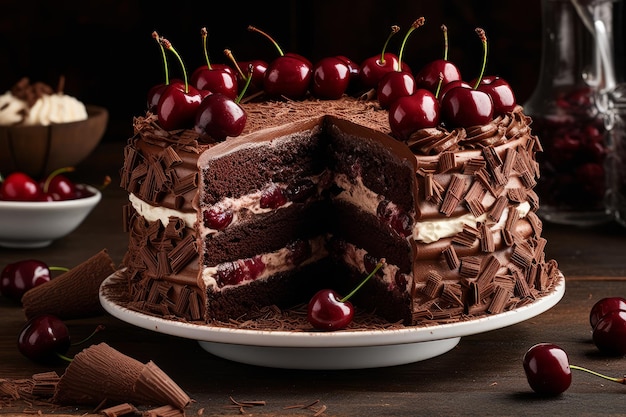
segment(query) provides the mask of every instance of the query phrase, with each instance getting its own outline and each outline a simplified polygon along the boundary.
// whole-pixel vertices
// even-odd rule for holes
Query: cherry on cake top
[[[448,44],[447,29],[443,24],[444,44],[443,58],[435,59],[414,72],[403,60],[404,46],[410,34],[426,23],[426,18],[417,18],[406,32],[398,54],[389,51],[389,39],[402,30],[394,24],[381,52],[359,62],[342,54],[324,57],[313,63],[307,58],[295,52],[284,52],[277,41],[261,29],[249,25],[248,30],[263,36],[275,46],[278,55],[267,61],[261,57],[246,61],[237,61],[230,49],[223,50],[233,65],[210,63],[206,47],[207,29],[202,27],[205,64],[195,69],[189,82],[183,61],[169,41],[153,33],[162,51],[166,77],[164,82],[151,88],[148,94],[148,111],[158,114],[161,127],[166,130],[195,129],[204,143],[218,142],[240,135],[245,125],[245,111],[239,105],[239,101],[278,100],[335,100],[348,96],[374,101],[383,109],[388,110],[391,135],[403,142],[417,131],[427,128],[439,128],[447,131],[488,124],[495,118],[513,111],[517,105],[511,86],[502,77],[485,74],[487,59],[487,38],[484,30],[477,27],[476,32],[483,46],[483,60],[479,75],[470,81],[462,80],[458,66],[447,57]],[[181,64],[183,79],[170,79],[165,50],[173,53]],[[198,114],[207,111],[208,104],[200,105],[204,101],[219,103],[219,109],[202,116]]]

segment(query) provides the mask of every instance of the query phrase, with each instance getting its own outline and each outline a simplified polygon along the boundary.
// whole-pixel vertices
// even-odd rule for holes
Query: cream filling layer
[[[219,265],[208,267],[204,267],[201,274],[203,282],[207,289],[218,291],[246,284],[252,281],[264,280],[278,273],[285,272],[294,269],[295,265],[288,261],[291,251],[287,248],[283,248],[276,251],[260,255],[260,260],[264,265],[263,271],[258,276],[253,279],[246,279],[235,285],[226,285],[222,287],[219,286],[216,277],[218,273]],[[297,266],[306,265],[324,258],[328,255],[326,248],[324,235],[308,241],[311,247],[311,256]]]

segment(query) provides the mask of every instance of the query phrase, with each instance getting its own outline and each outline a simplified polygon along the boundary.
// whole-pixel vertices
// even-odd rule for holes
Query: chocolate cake
[[[353,288],[383,258],[386,265],[356,294],[353,304],[391,322],[401,322],[406,326],[452,322],[487,314],[496,314],[530,302],[549,292],[561,277],[556,261],[545,259],[541,220],[535,214],[540,204],[533,190],[539,173],[534,154],[542,149],[521,107],[494,119],[490,125],[446,130],[443,126],[419,130],[407,141],[398,141],[390,132],[388,114],[376,101],[344,97],[338,100],[268,101],[242,104],[248,118],[243,135],[216,143],[205,143],[195,130],[164,131],[152,113],[134,119],[135,133],[126,146],[121,178],[130,200],[124,211],[130,244],[121,271],[127,282],[134,309],[174,319],[210,323],[244,320],[252,310],[266,306],[291,307],[307,301],[319,288],[333,288],[340,292]]]

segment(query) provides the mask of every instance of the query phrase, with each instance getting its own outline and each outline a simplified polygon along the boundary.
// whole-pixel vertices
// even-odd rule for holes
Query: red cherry
[[[434,127],[438,126],[440,119],[440,106],[438,101],[434,94],[428,90],[424,89],[418,89],[415,93],[410,96],[401,97],[391,104],[389,110],[389,122],[391,130],[395,137],[401,140],[405,140],[409,138],[411,134],[420,129]]]
[[[377,88],[379,82],[386,73],[393,71],[397,71],[400,67],[398,57],[392,53],[385,53],[382,60],[381,55],[373,56],[364,60],[360,65],[359,79],[362,85],[368,88]]]
[[[468,127],[487,124],[493,120],[494,108],[492,99],[487,93],[478,90],[461,87],[454,87],[447,92],[441,101],[441,111],[444,122],[451,127]]]
[[[525,354],[523,358],[523,367],[530,387],[538,394],[549,396],[555,396],[560,394],[567,390],[571,384],[572,378],[568,357],[565,351],[558,346],[550,343],[540,343],[531,347]]]
[[[176,80],[171,80],[168,84],[162,83],[164,84],[158,84],[149,89],[147,96],[147,109],[153,113],[156,113],[157,109],[158,102],[160,99],[163,92],[169,85],[178,84],[184,85],[183,81],[179,79],[174,79]]]
[[[235,137],[240,135],[245,127],[247,116],[245,112],[237,102],[224,95],[219,93],[215,93],[204,98],[198,108],[195,118],[195,125],[194,129],[199,133],[204,133],[215,140],[222,141],[229,137]]]
[[[414,78],[411,74],[403,71],[391,71],[384,75],[378,84],[377,91],[377,99],[382,108],[387,109],[394,102],[401,97],[410,96],[415,92],[416,87]]]
[[[589,319],[591,327],[594,328],[600,319],[610,312],[616,310],[626,310],[626,299],[622,297],[607,297],[601,299],[595,303],[590,311]]]
[[[308,318],[310,323],[317,329],[330,331],[342,329],[348,326],[354,316],[354,309],[352,304],[348,301],[342,301],[340,297],[334,290],[326,289],[321,289],[313,296],[308,305]]]
[[[202,96],[198,90],[191,86],[186,90],[184,85],[176,84],[167,87],[162,94],[157,106],[157,112],[159,123],[164,130],[171,130],[188,128],[192,126],[195,118],[196,112],[202,100]]]
[[[311,299],[308,304],[307,313],[308,320],[313,327],[321,330],[332,331],[346,328],[352,322],[354,315],[354,308],[352,304],[348,299],[358,291],[384,264],[386,260],[382,259],[360,284],[347,295],[342,298],[333,290],[329,289],[323,289],[318,291]]]
[[[478,90],[486,92],[492,98],[494,105],[494,116],[502,115],[513,111],[517,104],[513,90],[509,84],[502,78],[495,76],[484,76],[481,80],[477,88]],[[473,80],[470,84],[475,84],[477,80]]]
[[[270,62],[264,76],[264,82],[263,84],[264,90],[269,96],[278,97],[283,96],[287,98],[296,100],[304,97],[308,90],[312,74],[312,69],[305,60],[291,55],[285,55],[277,58]]]
[[[36,362],[43,363],[49,363],[59,359],[61,355],[65,355],[70,346],[70,336],[68,328],[63,321],[54,315],[45,314],[36,316],[31,319],[24,325],[19,334],[18,339],[18,348],[21,353],[28,358]]]
[[[36,181],[26,174],[21,172],[14,172],[9,174],[0,185],[0,194],[3,200],[14,201],[35,201],[39,198],[40,190],[39,186]]]
[[[455,80],[457,81],[452,81],[446,84],[442,84],[442,86],[439,92],[438,96],[437,96],[440,102],[444,99],[443,98],[448,91],[455,87],[461,87],[471,89],[472,87],[469,83],[461,80]]]
[[[323,99],[338,99],[347,91],[350,81],[350,69],[343,60],[337,57],[325,57],[315,64],[312,71],[312,77],[311,92],[315,97]]]
[[[596,346],[601,352],[609,355],[618,356],[626,355],[626,310],[612,310],[606,314],[598,321],[593,329],[592,336],[593,341]]]
[[[249,61],[241,61],[239,64],[240,68],[244,71],[247,78],[249,69],[252,70],[251,74],[252,78],[248,89],[250,93],[262,91],[263,85],[264,76],[268,66],[268,62],[261,60],[251,60]],[[246,83],[246,79],[238,71],[237,76],[238,84],[241,90]]]
[[[312,64],[307,58],[295,53],[284,53],[276,41],[269,35],[253,26],[248,26],[248,30],[259,33],[267,38],[276,48],[280,56],[270,62],[264,74],[263,89],[268,95],[276,97],[284,97],[290,99],[302,99],[308,90],[312,75]]]
[[[357,88],[359,83],[359,79],[360,65],[349,58],[345,56],[341,55],[335,56],[344,63],[348,67],[350,75],[349,78],[350,79],[348,88],[348,92]]]
[[[212,69],[204,68],[195,73],[195,79],[192,75],[192,85],[199,90],[206,90],[215,93],[221,93],[232,99],[237,97],[239,90],[236,76],[230,71],[219,69],[214,66]]]
[[[461,80],[460,70],[452,63],[442,59],[432,61],[425,65],[415,76],[415,80],[418,88],[424,88],[434,92],[437,90],[441,79],[442,86],[447,84],[453,81],[457,81]]]
[[[20,301],[24,293],[34,287],[50,281],[50,270],[47,264],[41,261],[34,259],[26,259],[5,266],[0,275],[0,293],[16,301]]]

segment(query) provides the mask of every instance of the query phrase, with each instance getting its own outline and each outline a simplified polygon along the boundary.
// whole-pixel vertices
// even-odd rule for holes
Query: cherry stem
[[[112,181],[111,177],[108,175],[107,174],[104,178],[103,183],[97,188],[101,191],[105,189]]]
[[[574,365],[569,365],[570,369],[573,369],[589,373],[590,374],[597,376],[610,381],[622,384],[626,384],[626,377],[619,378],[611,377],[604,375],[586,368],[581,367]]]
[[[47,268],[51,271],[60,271],[65,272],[69,271],[69,268],[65,267],[55,266],[50,266]]]
[[[201,34],[203,43],[203,47],[205,58],[207,65],[208,69],[211,70],[212,68],[209,58],[207,48],[207,42],[208,32],[205,26],[201,29]]]
[[[54,177],[64,172],[72,172],[76,169],[73,167],[63,167],[55,170],[51,173],[48,176],[44,182],[43,186],[42,188],[44,193],[47,193],[51,182]]]
[[[439,79],[435,93],[435,97],[438,98],[439,98],[439,94],[440,94],[443,83],[444,76],[442,72],[440,72],[439,75]]]
[[[443,24],[441,26],[442,33],[443,31],[444,41],[444,52],[443,59],[446,60],[448,59],[448,52],[449,48],[448,35],[447,26]]]
[[[251,83],[252,78],[253,66],[252,64],[249,64],[248,69],[249,76],[245,77],[246,81],[246,83],[239,94],[235,99],[235,103],[239,104],[244,96],[248,88]]]
[[[277,42],[269,35],[265,32],[249,24],[248,29],[249,31],[256,32],[264,36],[272,42],[277,49],[280,56],[284,56],[284,53]]]
[[[246,76],[241,69],[232,52],[230,49],[224,49],[224,55],[229,58],[242,78],[244,79],[248,78]]]
[[[391,31],[386,40],[383,46],[383,48],[381,54],[380,63],[383,64],[386,62],[385,57],[385,53],[391,38],[397,33],[399,32],[400,28],[398,25],[392,25],[391,27]]]
[[[185,66],[181,57],[177,51],[175,50],[170,41],[162,37],[159,37],[160,41],[165,48],[166,49],[173,53],[177,58],[181,66],[184,78],[185,88],[185,93],[189,92],[188,84],[188,80],[186,71]]]
[[[487,56],[488,52],[487,41],[486,35],[484,30],[480,28],[476,28],[475,31],[478,35],[483,45],[483,59],[481,71],[473,89],[477,89],[481,82],[486,68]]]
[[[376,266],[373,271],[371,271],[365,279],[347,295],[340,299],[340,302],[345,302],[352,296],[371,278],[386,262],[384,258],[379,261],[379,262]]]
[[[105,328],[105,326],[101,324],[99,324],[90,335],[79,341],[71,344],[73,345],[71,346],[76,346],[82,344],[86,342],[90,339],[97,333],[104,330]]]
[[[164,68],[165,80],[165,85],[169,85],[169,72],[167,63],[167,59],[165,51],[161,42],[160,43],[160,38],[157,32],[153,30],[152,35],[152,37],[156,40],[161,50],[162,55],[163,59]]]
[[[401,65],[404,52],[404,48],[407,40],[409,36],[413,31],[419,27],[424,25],[425,21],[425,17],[421,17],[419,18],[413,22],[411,26],[405,35],[401,45],[399,54],[398,59],[398,67],[397,71],[400,72],[402,69],[402,65]]]

